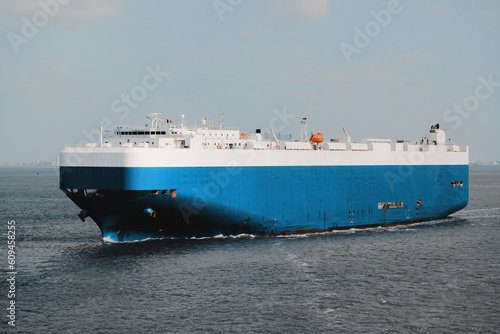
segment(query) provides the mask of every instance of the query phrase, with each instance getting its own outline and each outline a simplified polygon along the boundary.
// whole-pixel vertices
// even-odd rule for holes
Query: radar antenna
[[[183,114],[181,114],[181,128],[184,128],[186,125],[185,115]]]

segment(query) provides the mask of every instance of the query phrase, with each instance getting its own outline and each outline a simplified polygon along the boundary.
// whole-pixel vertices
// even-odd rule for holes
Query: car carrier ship
[[[236,129],[224,128],[222,113],[217,126],[203,118],[199,126],[187,126],[184,114],[178,124],[166,119],[159,113],[149,114],[150,125],[142,126],[119,126],[113,131],[100,130],[100,142],[83,145],[66,145],[60,155],[60,188],[81,210],[78,216],[83,220],[90,216],[100,228],[104,240],[111,242],[137,241],[152,238],[182,238],[248,234],[270,236],[331,231],[341,229],[393,226],[443,218],[465,207],[468,203],[469,147],[446,144],[445,131],[434,124],[426,137],[416,142],[382,139],[364,139],[355,143],[345,130],[339,138],[325,141],[322,133],[308,134],[306,118],[301,120],[301,138],[296,140],[279,140],[273,130],[267,140],[260,129],[248,135]]]

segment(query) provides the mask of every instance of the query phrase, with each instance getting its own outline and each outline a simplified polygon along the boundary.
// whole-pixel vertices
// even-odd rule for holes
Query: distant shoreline
[[[0,169],[24,169],[22,168],[29,169],[52,169],[60,167],[57,165],[0,165]]]
[[[500,170],[500,165],[481,165],[471,164],[470,166],[470,170],[473,171],[480,171],[491,170],[495,171]]]
[[[42,169],[46,169],[57,168],[60,166],[56,164],[52,165],[46,164],[35,165],[37,164],[18,164],[14,165],[4,164],[0,165],[0,169],[3,168],[3,169],[10,168],[14,169],[15,168],[23,168]],[[481,163],[471,162],[469,165],[471,169],[484,169],[489,168],[494,169],[498,169],[500,168],[500,164],[495,165],[491,162]]]

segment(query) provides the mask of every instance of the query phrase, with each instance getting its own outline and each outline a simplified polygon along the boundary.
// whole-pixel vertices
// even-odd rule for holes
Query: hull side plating
[[[104,238],[113,241],[128,241],[167,237],[203,237],[219,235],[235,235],[245,233],[257,235],[272,235],[319,232],[358,227],[388,226],[442,218],[465,207],[468,201],[468,165],[431,165],[409,166],[389,165],[367,166],[303,166],[215,167],[79,167],[61,166],[60,171],[60,186],[82,210],[82,215],[91,217],[101,229]]]

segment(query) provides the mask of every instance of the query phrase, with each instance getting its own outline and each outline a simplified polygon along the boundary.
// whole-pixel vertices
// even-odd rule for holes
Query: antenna
[[[219,126],[220,130],[222,130],[224,126],[224,113],[218,113],[218,118]]]
[[[151,122],[151,128],[153,129],[157,128],[161,128],[161,124],[163,120],[163,116],[162,113],[150,113],[148,117],[147,117]]]
[[[99,125],[99,127],[98,127],[100,131],[100,147],[104,146],[103,145],[103,125]]]

